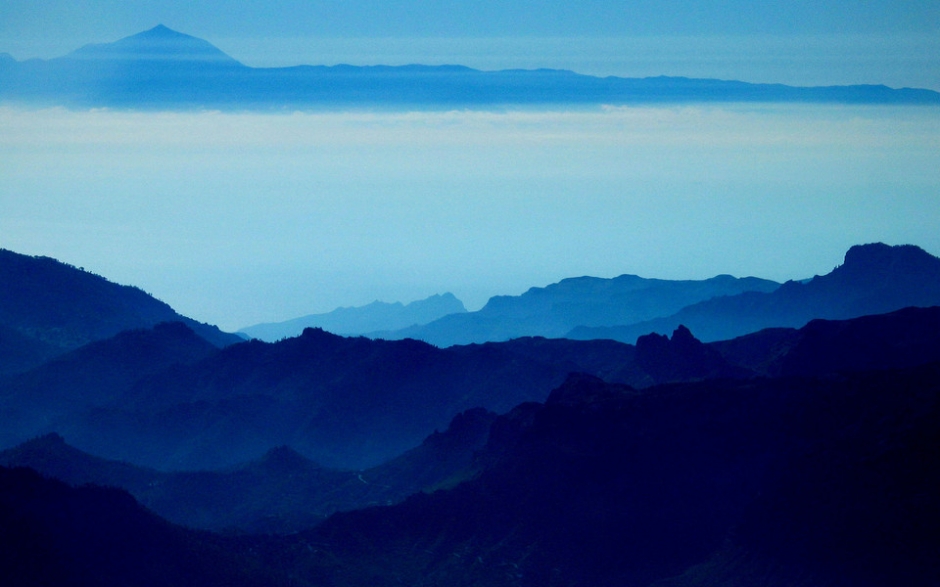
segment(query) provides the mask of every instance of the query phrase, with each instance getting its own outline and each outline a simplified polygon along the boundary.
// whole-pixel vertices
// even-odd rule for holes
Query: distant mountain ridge
[[[805,87],[674,77],[628,78],[590,76],[552,69],[481,71],[459,66],[303,66],[279,68],[248,68],[207,42],[160,26],[111,43],[86,46],[66,56],[46,61],[0,59],[0,100],[81,107],[266,109],[385,105],[389,106],[454,107],[555,104],[630,104],[696,102],[798,102],[888,104],[940,104],[940,93],[924,89],[894,89],[877,85]]]
[[[396,330],[415,325],[425,324],[446,315],[467,312],[463,303],[452,294],[448,292],[405,304],[400,302],[390,303],[378,301],[359,307],[341,307],[327,313],[310,315],[278,323],[265,323],[243,328],[239,332],[249,337],[271,342],[290,337],[299,336],[305,328],[320,328],[335,334],[353,336],[384,330]]]
[[[689,306],[669,316],[632,324],[608,327],[579,327],[566,334],[572,339],[608,338],[633,344],[639,336],[653,332],[667,335],[680,325],[685,325],[703,341],[726,340],[771,327],[800,327],[814,319],[847,319],[869,314],[880,314],[911,306],[926,307],[940,305],[940,259],[913,245],[891,246],[881,243],[852,246],[846,253],[844,263],[828,274],[803,282],[789,281],[773,292],[749,292],[706,300]]]
[[[585,325],[604,326],[641,321],[669,315],[689,305],[718,296],[726,296],[750,291],[769,292],[779,287],[779,283],[754,277],[738,278],[723,274],[706,280],[668,280],[643,278],[635,275],[622,275],[611,279],[591,277],[568,278],[545,287],[534,287],[519,296],[495,296],[479,311],[446,316],[428,324],[390,332],[372,332],[369,336],[387,339],[416,338],[441,347],[455,345],[499,341],[525,336],[563,337],[575,327]]]

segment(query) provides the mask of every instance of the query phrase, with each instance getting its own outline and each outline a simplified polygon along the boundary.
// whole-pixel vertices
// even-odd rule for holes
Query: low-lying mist
[[[936,108],[779,105],[733,105],[506,111],[244,113],[83,111],[2,107],[0,115],[0,246],[24,253],[47,255],[80,265],[118,282],[137,284],[186,314],[230,329],[378,300],[407,301],[450,290],[474,310],[493,294],[513,294],[569,276],[635,273],[648,277],[702,278],[725,272],[784,280],[830,271],[850,245],[866,242],[915,243],[936,254],[940,249],[935,219],[940,218],[940,112]]]

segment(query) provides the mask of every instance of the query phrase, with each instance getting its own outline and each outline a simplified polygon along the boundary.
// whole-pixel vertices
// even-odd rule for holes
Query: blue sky
[[[380,300],[406,302],[450,290],[475,309],[493,295],[514,294],[576,275],[705,278],[722,272],[784,280],[831,271],[849,246],[863,242],[912,243],[940,255],[940,108],[697,105],[656,108],[607,108],[590,110],[252,114],[30,110],[0,105],[0,247],[58,258],[123,283],[138,285],[188,315],[230,329]],[[879,83],[940,89],[940,2],[927,2],[372,2],[33,2],[6,0],[0,8],[0,49],[18,58],[59,56],[85,43],[111,41],[160,24],[209,40],[250,66],[308,63],[458,63],[489,69],[512,67],[561,67],[603,75],[686,75],[796,84]]]
[[[795,34],[936,34],[940,29],[940,11],[932,0],[789,0],[785,2],[755,2],[747,0],[584,0],[577,2],[551,0],[507,1],[493,0],[376,0],[352,2],[340,0],[246,0],[236,3],[216,1],[74,0],[5,0],[0,34],[46,37],[83,36],[99,40],[130,34],[160,22],[198,35],[260,37],[291,36],[402,37],[427,36],[459,37],[468,36],[577,36]]]
[[[599,75],[642,76],[667,74],[808,85],[882,83],[896,87],[925,87],[940,90],[940,3],[933,1],[833,1],[750,2],[743,0],[665,0],[560,2],[545,0],[521,2],[469,1],[248,1],[236,3],[173,1],[50,1],[6,0],[0,8],[0,52],[8,52],[19,59],[56,57],[90,42],[109,42],[161,24],[209,40],[250,66],[349,63],[353,64],[458,63],[486,69],[553,67]]]

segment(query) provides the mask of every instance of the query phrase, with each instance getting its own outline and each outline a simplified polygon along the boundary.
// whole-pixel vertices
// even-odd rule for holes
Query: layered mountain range
[[[646,329],[634,342],[533,337],[441,348],[419,341],[348,338],[311,328],[278,342],[210,343],[219,331],[185,318],[151,324],[130,309],[162,307],[147,295],[49,259],[7,254],[16,271],[5,287],[4,326],[19,337],[53,349],[24,363],[15,345],[0,350],[11,368],[0,383],[0,583],[20,585],[355,585],[602,586],[683,587],[718,585],[839,586],[936,585],[940,580],[940,497],[940,314],[937,259],[916,247],[854,246],[831,274],[752,291],[712,295],[661,318],[666,333]],[[502,301],[505,307],[590,308],[597,296],[579,305],[573,292],[611,290],[630,282],[651,296],[746,282],[732,278],[670,284],[628,276],[612,280],[575,279]],[[667,322],[672,316],[699,317],[714,305],[723,309],[715,323],[776,326],[712,342],[707,322]]]
[[[704,340],[712,341],[731,338],[770,327],[783,326],[798,327],[815,318],[843,319],[868,314],[884,313],[907,306],[935,306],[940,298],[940,260],[916,246],[890,246],[879,243],[849,248],[843,263],[828,274],[814,277],[807,281],[789,281],[773,292],[751,292],[729,297],[717,297],[691,305],[671,315],[627,325],[600,327],[581,326],[566,334],[571,338],[581,339],[608,338],[630,342],[649,332],[667,333],[683,323]]]
[[[455,65],[429,66],[301,66],[281,68],[254,68],[243,65],[208,42],[159,26],[112,43],[89,45],[57,59],[17,61],[6,54],[0,55],[0,100],[76,107],[269,109],[365,106],[473,107],[478,106],[564,104],[624,104],[694,102],[790,102],[908,104],[940,104],[940,93],[923,89],[896,89],[873,85],[805,87],[674,77],[636,78],[594,77],[556,69],[483,71]]]
[[[362,335],[370,332],[398,330],[431,322],[448,315],[466,312],[463,303],[450,293],[436,295],[406,304],[399,302],[391,303],[376,301],[365,306],[355,307],[341,307],[327,313],[313,314],[290,320],[274,323],[263,323],[240,329],[239,333],[251,338],[255,338],[269,342],[300,335],[305,328],[320,328],[335,334],[350,336]]]
[[[779,283],[754,277],[736,278],[725,274],[705,280],[695,281],[648,279],[633,275],[622,275],[611,279],[589,277],[569,278],[542,288],[532,288],[519,296],[498,296],[491,298],[483,308],[475,312],[448,315],[426,324],[418,324],[400,330],[366,333],[372,337],[388,339],[416,338],[443,347],[454,345],[499,341],[525,336],[563,337],[578,327],[607,327],[646,321],[673,314],[690,305],[716,297],[751,292],[771,292],[779,287]]]
[[[661,335],[648,329],[631,344],[599,339],[582,341],[525,337],[503,342],[440,348],[419,341],[348,338],[309,328],[300,336],[269,344],[257,340],[216,348],[185,323],[178,322],[124,331],[0,379],[0,445],[8,447],[42,434],[59,433],[75,446],[96,455],[163,470],[216,469],[258,459],[273,448],[286,445],[325,466],[358,469],[375,466],[417,445],[433,431],[444,429],[456,414],[477,407],[501,413],[524,401],[541,401],[573,371],[640,388],[673,381],[791,373],[787,360],[802,343],[798,331],[775,328],[735,341],[703,345],[695,320],[683,325],[661,318],[670,329]],[[451,315],[428,326],[458,318],[502,316],[508,328],[519,327],[519,314],[539,318],[571,315],[576,322],[616,307],[613,317],[665,311],[690,299],[715,296],[679,311],[679,317],[702,307],[745,308],[739,313],[720,311],[711,318],[725,330],[736,328],[736,320],[752,326],[801,326],[813,316],[841,318],[914,306],[940,305],[940,260],[915,247],[853,246],[845,263],[826,276],[784,284],[723,276],[700,282],[668,282],[628,276],[611,280],[575,279],[513,298],[497,298],[479,312]],[[51,269],[42,279],[51,291],[71,291],[69,305],[53,303],[60,314],[84,298],[71,281],[88,282],[107,292],[130,292],[131,298],[164,307],[138,290],[122,288],[90,274],[44,259],[9,255],[24,266]],[[48,324],[51,319],[29,307],[41,320],[8,320],[8,324]],[[21,287],[31,292],[44,283],[32,272]],[[771,290],[719,295],[751,286]],[[765,324],[753,324],[753,312],[759,312]],[[85,301],[105,304],[108,297]]]
[[[940,303],[940,260],[916,246],[891,246],[875,243],[849,248],[842,264],[826,275],[781,284],[752,277],[740,278],[724,275],[701,281],[677,281],[649,279],[627,274],[610,280],[588,277],[567,279],[543,288],[533,288],[519,296],[495,296],[479,311],[445,316],[428,324],[412,326],[398,331],[370,333],[374,337],[389,339],[417,338],[439,346],[506,340],[523,336],[563,337],[578,340],[611,339],[633,344],[641,336],[652,332],[667,335],[683,324],[706,342],[728,339],[772,327],[800,327],[815,318],[841,319],[893,311],[908,306],[928,306]]]

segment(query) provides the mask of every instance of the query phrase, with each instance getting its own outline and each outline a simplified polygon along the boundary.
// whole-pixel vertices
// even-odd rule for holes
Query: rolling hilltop
[[[160,26],[111,43],[86,46],[58,59],[17,62],[8,56],[0,59],[0,100],[50,105],[155,109],[169,108],[280,109],[363,106],[471,107],[482,106],[571,104],[582,105],[699,102],[796,102],[884,104],[940,104],[940,93],[921,89],[894,89],[883,86],[794,87],[777,84],[754,84],[737,81],[667,77],[641,78],[595,77],[558,69],[482,71],[455,65],[431,66],[302,66],[282,68],[253,68],[243,65],[206,41]]]

